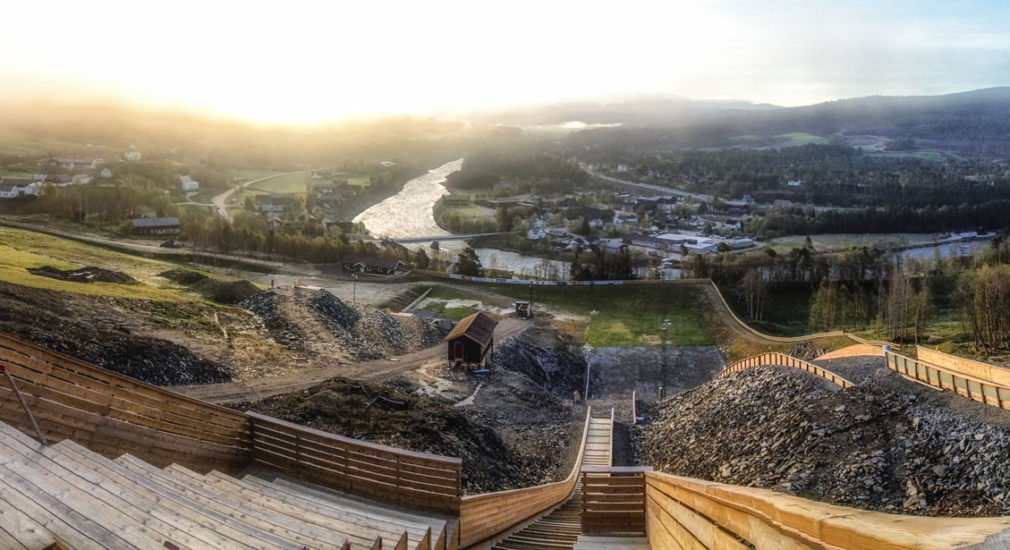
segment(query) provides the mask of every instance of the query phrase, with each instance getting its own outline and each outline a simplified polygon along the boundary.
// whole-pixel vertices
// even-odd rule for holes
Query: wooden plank
[[[302,521],[297,518],[274,513],[252,503],[247,503],[207,489],[199,484],[190,483],[171,474],[153,467],[129,455],[122,455],[116,462],[181,495],[249,524],[281,536],[293,542],[315,548],[327,548],[338,550],[346,540],[334,540],[324,531]]]
[[[155,502],[172,508],[177,514],[186,519],[257,550],[268,550],[278,548],[290,550],[299,550],[303,547],[266,531],[255,528],[184,497],[161,486],[142,476],[90,451],[70,441],[64,441],[53,448],[70,455],[102,475]]]

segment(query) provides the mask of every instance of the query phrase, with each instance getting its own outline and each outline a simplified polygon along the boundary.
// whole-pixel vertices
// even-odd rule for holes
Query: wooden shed
[[[462,319],[446,337],[448,362],[450,366],[477,368],[485,366],[488,359],[493,359],[493,334],[498,322],[483,313],[479,312]]]

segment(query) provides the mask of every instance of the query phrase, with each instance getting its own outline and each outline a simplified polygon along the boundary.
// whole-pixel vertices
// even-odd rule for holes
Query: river
[[[450,193],[443,184],[448,175],[459,170],[463,162],[463,158],[444,164],[419,177],[409,180],[400,192],[370,207],[353,219],[354,223],[363,223],[369,232],[375,237],[402,238],[430,237],[450,236],[449,232],[445,231],[436,224],[433,217],[433,205],[443,196]]]
[[[400,192],[367,209],[352,220],[357,223],[363,223],[372,236],[393,238],[444,237],[452,235],[438,226],[433,217],[433,205],[443,196],[450,193],[443,184],[448,176],[462,167],[463,158],[442,165],[419,177],[409,180]],[[484,267],[509,270],[519,274],[543,277],[557,274],[560,279],[568,279],[568,264],[555,260],[549,260],[496,249],[481,248],[475,249]],[[439,240],[439,248],[443,253],[456,254],[467,245],[463,240]],[[409,248],[422,247],[431,252],[428,243],[409,244]]]

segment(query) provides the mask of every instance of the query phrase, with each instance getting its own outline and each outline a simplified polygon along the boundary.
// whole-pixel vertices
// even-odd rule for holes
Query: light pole
[[[358,278],[357,274],[353,274],[352,277],[352,304],[356,304],[356,282]]]
[[[661,351],[662,355],[661,359],[662,377],[664,384],[667,378],[667,372],[668,368],[667,359],[667,342],[668,330],[670,326],[670,322],[668,318],[664,318],[661,328],[662,328],[662,349]]]

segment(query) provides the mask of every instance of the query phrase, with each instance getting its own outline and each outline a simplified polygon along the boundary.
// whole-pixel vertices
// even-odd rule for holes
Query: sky
[[[84,101],[102,98],[150,107],[179,108],[259,122],[314,123],[371,114],[442,114],[571,100],[609,102],[640,97],[747,100],[789,106],[867,95],[917,95],[947,93],[1010,84],[1010,2],[971,0],[954,2],[906,1],[665,0],[661,2],[569,0],[449,1],[302,1],[268,2],[217,0],[190,1],[41,0],[5,3],[0,48],[0,100]]]

